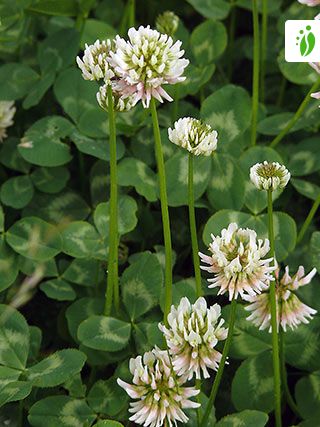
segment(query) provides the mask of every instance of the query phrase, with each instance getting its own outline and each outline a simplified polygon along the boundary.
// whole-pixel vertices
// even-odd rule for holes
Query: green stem
[[[269,296],[270,300],[271,315],[272,337],[272,353],[273,359],[274,381],[274,388],[275,410],[276,427],[281,427],[282,423],[281,416],[281,383],[280,372],[279,349],[277,317],[276,287],[276,281],[274,280],[270,282],[270,292]],[[275,253],[274,238],[273,215],[272,194],[272,190],[268,189],[268,226],[270,246],[270,255],[274,260]]]
[[[304,236],[310,224],[313,219],[320,204],[320,193],[312,205],[312,206],[307,217],[304,222],[298,234],[297,239],[297,243],[300,243]]]
[[[108,85],[107,91],[108,103],[109,126],[110,166],[110,185],[109,218],[110,216],[109,225],[109,244],[108,265],[107,284],[105,306],[104,314],[107,316],[111,314],[113,295],[116,309],[118,312],[119,306],[119,294],[118,271],[118,212],[117,189],[117,168],[116,145],[116,130],[114,108],[113,98],[111,85]]]
[[[223,373],[226,361],[229,351],[233,334],[234,326],[236,317],[236,313],[237,303],[236,299],[233,299],[231,303],[231,308],[229,322],[228,335],[225,342],[221,359],[217,373],[214,380],[210,395],[201,424],[201,427],[206,427],[219,387]]]
[[[193,172],[193,154],[189,153],[188,172],[188,198],[189,218],[189,222],[191,238],[194,269],[196,285],[196,289],[197,297],[203,296],[202,294],[200,264],[198,252],[199,252],[197,236],[196,221],[195,215],[194,198]]]
[[[296,123],[302,115],[310,101],[312,99],[310,95],[317,90],[320,85],[320,77],[313,85],[300,105],[298,109],[293,117],[289,122],[285,128],[276,136],[270,144],[270,147],[274,147],[278,145],[286,135],[292,128]]]
[[[154,135],[155,145],[155,154],[157,165],[159,180],[160,196],[163,230],[165,250],[165,297],[164,318],[164,322],[167,326],[167,319],[172,303],[172,251],[170,227],[169,214],[167,198],[166,180],[163,154],[162,149],[161,138],[156,107],[154,98],[151,99],[150,107],[152,118]]]
[[[266,72],[265,68],[267,53],[268,28],[268,0],[262,0],[262,28],[261,51],[261,81],[260,86],[261,96],[260,96],[263,103],[265,96],[265,72]]]
[[[202,410],[201,412],[202,407],[200,406],[197,410],[197,426],[200,427],[201,425]],[[201,390],[201,381],[200,379],[196,379],[195,385],[197,390]],[[201,404],[200,399],[200,393],[196,396],[197,403]]]
[[[290,392],[287,381],[287,376],[285,359],[284,344],[284,338],[282,329],[280,329],[279,333],[280,351],[281,373],[281,379],[283,388],[287,403],[295,415],[297,415],[300,419],[301,417],[298,407],[297,406]]]
[[[171,118],[172,122],[176,121],[178,118],[178,113],[179,99],[179,95],[180,89],[179,91],[180,85],[178,84],[177,83],[174,87],[174,100],[172,104],[171,111]]]
[[[287,81],[285,77],[283,76],[282,75],[281,83],[280,85],[278,97],[276,102],[276,106],[280,107],[282,104],[286,88],[287,84]]]
[[[254,40],[253,51],[253,71],[252,94],[252,116],[251,139],[251,145],[256,145],[257,123],[258,114],[259,98],[259,78],[260,56],[260,47],[259,24],[259,17],[258,13],[257,0],[252,0],[252,4],[253,22],[253,36]]]
[[[129,10],[128,15],[128,27],[130,28],[135,26],[135,0],[128,0],[129,4],[128,6]]]

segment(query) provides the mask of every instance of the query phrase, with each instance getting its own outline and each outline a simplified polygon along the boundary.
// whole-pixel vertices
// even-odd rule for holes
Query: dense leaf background
[[[161,217],[150,113],[139,106],[127,113],[117,114],[117,154],[119,162],[119,203],[121,316],[103,317],[109,234],[109,160],[108,117],[96,102],[97,83],[83,80],[74,60],[86,44],[127,31],[126,4],[121,0],[2,0],[0,6],[0,100],[16,100],[15,123],[0,149],[0,425],[41,427],[78,426],[115,427],[128,424],[128,396],[114,382],[118,376],[129,380],[128,359],[163,343],[158,327],[164,303],[163,282],[164,257]],[[275,149],[268,144],[286,125],[318,76],[308,64],[287,63],[284,59],[284,22],[288,19],[313,19],[316,11],[291,0],[269,0],[269,21],[265,95],[259,106],[257,147],[250,147],[252,59],[252,29],[251,0],[202,0],[136,0],[136,23],[153,26],[158,13],[172,9],[181,19],[175,38],[181,39],[190,63],[186,71],[187,81],[169,89],[177,105],[167,103],[158,108],[166,163],[168,197],[174,250],[174,304],[186,295],[194,301],[195,291],[187,210],[187,153],[168,142],[167,129],[178,118],[188,115],[203,119],[219,132],[218,151],[212,158],[197,158],[194,162],[196,210],[200,248],[204,251],[212,233],[216,234],[231,221],[255,229],[261,239],[267,237],[266,196],[255,189],[248,179],[249,166],[264,160],[284,162],[293,176],[285,191],[274,193],[276,252],[281,266],[289,264],[292,272],[302,263],[306,269],[320,266],[320,247],[319,216],[315,217],[302,241],[297,244],[297,234],[319,192],[320,151],[319,138],[320,114],[316,100],[310,102],[302,118]],[[230,358],[210,423],[219,427],[239,426],[254,427],[273,426],[273,387],[270,334],[259,331],[246,320],[244,311],[240,306]],[[289,388],[296,399],[301,418],[283,402],[284,426],[316,427],[320,425],[320,319],[317,315],[313,322],[285,335],[285,359],[287,364]],[[303,301],[320,310],[319,276],[299,293]],[[208,301],[225,305],[224,317],[229,310],[226,299],[209,290],[203,276],[203,285]],[[189,427],[196,425],[195,414],[190,411]],[[205,393],[210,389],[210,380],[203,384]]]

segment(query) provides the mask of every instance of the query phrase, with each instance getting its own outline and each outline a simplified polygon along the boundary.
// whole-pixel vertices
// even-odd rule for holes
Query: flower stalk
[[[254,41],[253,50],[253,71],[252,94],[252,115],[251,138],[251,144],[253,147],[256,143],[257,127],[257,123],[259,100],[259,79],[260,57],[260,46],[259,23],[259,18],[258,11],[257,0],[252,0],[253,26],[253,37]]]
[[[109,316],[111,312],[113,299],[114,298],[115,307],[118,312],[119,306],[119,292],[118,269],[118,211],[117,178],[117,168],[116,145],[116,131],[113,96],[110,83],[107,87],[108,110],[109,120],[109,134],[110,156],[110,196],[109,207],[110,211],[109,234],[109,245],[108,264],[107,285],[105,297],[105,306],[104,315]]]
[[[284,129],[276,136],[270,144],[270,147],[274,147],[278,145],[287,134],[293,127],[300,118],[305,110],[311,99],[311,94],[317,90],[319,88],[320,84],[320,77],[313,85],[303,100],[295,114]]]
[[[272,351],[273,359],[274,381],[274,388],[275,410],[276,427],[282,427],[281,412],[281,382],[280,371],[279,348],[278,332],[277,321],[277,313],[276,290],[276,281],[274,280],[270,282],[270,295],[269,293],[270,300],[271,316],[272,338]],[[274,237],[273,217],[272,192],[272,187],[267,191],[268,205],[268,228],[270,247],[270,257],[274,258],[275,254]]]
[[[268,0],[262,0],[262,25],[261,48],[261,79],[260,86],[261,100],[264,101],[265,95],[265,74],[266,70],[265,68],[267,53],[268,30]]]
[[[196,291],[197,297],[203,296],[202,295],[200,263],[198,253],[199,252],[197,236],[196,221],[195,215],[194,198],[193,170],[193,154],[189,152],[188,171],[188,198],[189,220],[190,232],[191,236],[192,248],[193,261],[195,278],[196,284]]]
[[[315,215],[320,204],[320,193],[312,205],[312,206],[307,217],[304,222],[298,234],[297,239],[297,243],[300,243],[302,240],[309,226]]]
[[[211,411],[215,401],[224,370],[224,369],[229,352],[233,334],[236,316],[237,301],[234,297],[231,303],[231,310],[230,314],[229,323],[228,334],[225,342],[221,359],[217,373],[215,377],[208,402],[201,423],[201,427],[206,427]]]
[[[172,302],[172,250],[170,226],[169,214],[167,198],[166,180],[163,154],[162,149],[161,138],[156,106],[154,98],[151,98],[150,109],[152,118],[155,146],[155,154],[159,179],[160,198],[163,229],[165,252],[165,296],[164,319],[165,324],[167,324],[167,317],[169,313]]]

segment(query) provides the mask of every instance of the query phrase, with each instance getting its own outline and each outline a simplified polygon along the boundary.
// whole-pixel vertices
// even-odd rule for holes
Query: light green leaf
[[[316,371],[306,377],[301,378],[296,385],[295,392],[296,399],[299,412],[303,418],[307,419],[311,418],[315,418],[319,419],[320,415],[320,392],[319,394],[320,386],[320,371]]]
[[[288,169],[292,174],[294,176],[301,176],[308,175],[319,170],[320,168],[320,150],[319,141],[317,137],[305,139],[300,144],[294,145],[290,151],[289,163],[288,164]]]
[[[0,236],[0,291],[7,289],[16,279],[18,275],[19,269],[17,258],[16,254],[12,250],[6,243],[3,236]]]
[[[34,123],[26,132],[18,148],[19,152],[25,160],[33,164],[41,166],[50,166],[48,167],[60,166],[70,161],[72,157],[70,153],[70,147],[61,140],[67,136],[73,131],[73,125],[65,118],[58,116],[49,116],[41,119]]]
[[[246,318],[251,314],[243,308],[245,307],[238,303],[237,307],[235,328],[230,351],[230,357],[238,359],[245,359],[252,356],[255,356],[267,350],[271,350],[271,335],[266,331],[262,331]],[[230,305],[223,307],[222,316],[224,319],[228,319],[230,312]]]
[[[298,192],[304,196],[310,199],[315,200],[319,197],[320,193],[320,187],[314,183],[299,179],[295,179],[291,178],[290,182],[297,191]]]
[[[120,196],[118,202],[118,224],[119,234],[121,235],[125,234],[134,229],[137,223],[137,219],[136,214],[138,208],[135,200],[132,197],[124,195],[126,196]],[[109,237],[109,202],[105,203],[100,203],[96,208],[94,214],[94,222],[101,236],[105,238]]]
[[[82,34],[81,42],[81,46],[84,50],[85,44],[89,45],[94,43],[98,39],[106,40],[107,39],[113,39],[117,35],[117,31],[114,28],[104,21],[95,19],[86,19],[85,22]]]
[[[27,377],[29,381],[31,381],[34,386],[42,388],[45,387],[54,387],[60,385],[79,372],[80,372],[83,367],[86,360],[86,356],[78,350],[74,349],[66,349],[57,352],[42,360],[42,361],[27,369]]]
[[[285,340],[285,354],[286,362],[298,369],[309,371],[320,370],[320,364],[319,356],[320,348],[320,338],[319,333],[320,323],[320,319],[317,315],[308,325],[301,324],[295,331],[289,330],[284,334]]]
[[[210,204],[217,210],[222,209],[241,209],[244,203],[245,187],[245,180],[241,170],[230,156],[218,153],[212,157],[212,168],[211,179],[208,186],[207,193]]]
[[[224,25],[218,21],[212,20],[207,20],[202,23],[195,28],[192,32],[190,42],[192,51],[195,57],[196,61],[200,66],[204,66],[210,63],[215,59],[221,55],[226,48],[227,44],[227,32]]]
[[[98,84],[95,82],[89,82],[84,80],[81,75],[81,70],[74,68],[70,68],[60,73],[54,85],[54,93],[59,103],[67,114],[71,117],[73,121],[77,122],[82,114],[87,110],[96,109],[98,110],[99,106],[97,105],[96,94],[98,90]]]
[[[169,206],[179,206],[188,205],[188,153],[186,150],[177,148],[175,155],[166,162],[165,165],[167,184],[167,193]],[[211,171],[211,160],[209,157],[201,156],[194,156],[194,173],[193,177],[194,185],[194,196],[195,200],[199,199],[206,189],[208,185]]]
[[[182,297],[187,297],[190,302],[195,302],[197,298],[196,293],[196,286],[195,279],[192,277],[184,279],[177,282],[173,283],[172,290],[172,303],[176,306],[179,304]],[[165,290],[163,287],[160,300],[160,306],[163,312],[164,311],[165,303]]]
[[[78,258],[89,258],[93,257],[98,246],[99,245],[100,237],[98,233],[94,227],[89,223],[82,221],[75,221],[77,222],[72,222],[65,227],[61,234],[63,241],[63,252],[73,257]]]
[[[39,76],[33,69],[28,66],[21,63],[8,63],[0,66],[0,100],[16,100],[21,98],[28,93],[29,90],[39,78]]]
[[[195,9],[198,12],[202,15],[207,18],[218,19],[223,19],[227,17],[229,13],[230,9],[230,5],[227,1],[223,0],[187,0]]]
[[[0,149],[0,162],[8,168],[24,173],[28,173],[30,169],[31,165],[22,158],[17,149],[17,147],[20,142],[19,138],[12,137],[8,137],[5,142]]]
[[[38,190],[43,192],[52,194],[60,192],[65,186],[70,177],[70,173],[67,168],[63,167],[49,168],[39,167],[41,168],[37,168],[32,172],[31,177],[33,183]]]
[[[34,427],[42,427],[46,426],[51,427],[59,427],[64,426],[69,427],[74,426],[81,427],[90,426],[97,416],[92,411],[84,400],[74,399],[68,396],[50,396],[36,402],[30,409],[28,419],[29,423]]]
[[[90,208],[86,202],[75,192],[71,190],[66,190],[60,193],[52,195],[40,193],[36,195],[28,206],[24,211],[24,216],[38,216],[46,221],[54,223],[60,226],[62,224],[67,224],[69,222],[86,219],[90,212]]]
[[[27,217],[16,222],[6,233],[6,241],[16,252],[28,258],[40,261],[46,261],[58,254],[62,249],[62,239],[56,227],[36,217]]]
[[[42,333],[41,329],[35,326],[29,326],[30,336],[30,349],[28,357],[28,362],[34,362],[38,357],[41,345],[42,337]]]
[[[54,82],[55,78],[55,71],[50,70],[45,74],[40,76],[40,80],[36,81],[36,82],[32,87],[28,93],[22,104],[23,108],[28,109],[38,104],[41,100],[45,94]]]
[[[310,67],[308,63],[304,62],[298,62],[294,63],[285,61],[284,48],[280,53],[278,57],[278,64],[281,71],[284,76],[291,82],[295,84],[308,85],[312,85],[317,79],[317,73]]]
[[[71,301],[76,298],[76,294],[74,290],[71,285],[67,282],[59,278],[53,279],[41,283],[40,288],[49,298],[54,299],[60,301]]]
[[[98,427],[124,427],[123,424],[120,423],[116,421],[112,420],[100,420],[93,426]]]
[[[221,88],[205,99],[201,106],[200,114],[203,120],[218,131],[218,144],[223,145],[224,143],[228,143],[240,135],[250,126],[251,118],[251,102],[250,97],[246,90],[241,87],[233,85],[226,85]]]
[[[84,153],[95,157],[102,160],[110,160],[110,150],[109,141],[106,139],[96,139],[90,138],[84,135],[77,131],[75,131],[69,136],[74,143],[79,151]],[[117,137],[117,160],[123,157],[125,149],[123,142]]]
[[[138,318],[147,312],[152,308],[157,305],[163,284],[163,275],[161,266],[155,254],[145,252],[133,263],[125,270],[121,278],[121,285],[123,302],[131,319],[134,320]]]
[[[199,67],[193,64],[189,64],[185,71],[184,75],[186,76],[186,80],[179,85],[177,90],[179,91],[180,96],[195,95],[203,85],[207,83],[211,78],[216,68],[214,63],[203,67]]]
[[[22,371],[25,367],[29,350],[29,328],[25,319],[17,310],[5,305],[0,305],[0,364],[10,368],[14,368]]]
[[[77,331],[80,323],[88,318],[92,315],[99,315],[103,313],[104,301],[100,298],[92,298],[86,297],[80,299],[76,301],[67,308],[66,312],[66,316],[68,324],[69,331],[73,339],[78,343],[77,335]]]
[[[220,420],[214,427],[239,427],[241,426],[246,427],[263,427],[267,425],[268,419],[268,415],[262,412],[253,410],[245,410],[241,412],[229,415],[228,415]]]
[[[0,384],[0,407],[10,402],[14,402],[16,401],[23,400],[30,394],[32,389],[32,385],[30,382],[20,381],[14,381],[7,384],[2,388]]]
[[[47,15],[60,16],[77,16],[78,12],[78,2],[75,0],[68,0],[67,2],[64,0],[35,0],[27,9],[29,11]]]
[[[107,381],[101,380],[97,381],[90,390],[87,400],[90,407],[97,413],[106,415],[111,417],[115,417],[127,404],[128,400],[126,393],[117,385],[115,378],[111,378]]]
[[[25,175],[26,176],[22,176],[14,177],[9,179],[2,185],[0,193],[0,197],[3,204],[11,207],[15,209],[21,209],[25,207],[30,202],[32,198],[34,193],[34,189],[31,180],[29,176]]]
[[[131,326],[129,323],[111,317],[92,315],[81,323],[78,329],[78,339],[86,346],[98,350],[113,352],[123,349],[127,344],[130,338]]]
[[[93,259],[74,259],[67,268],[62,275],[62,278],[78,285],[89,287],[93,287],[99,282],[99,278],[104,277],[105,273],[102,267],[100,262]]]
[[[119,163],[118,168],[118,179],[119,185],[124,186],[134,186],[138,194],[144,196],[148,201],[153,202],[157,200],[157,178],[155,173],[145,163],[138,159],[134,158],[125,158]]]
[[[268,351],[248,359],[243,362],[237,370],[232,383],[232,401],[238,411],[249,409],[260,410],[266,412],[272,411],[274,407],[274,398],[273,394],[274,386],[273,375],[272,354]]]
[[[254,164],[264,162],[262,161],[266,160],[270,162],[274,161],[283,164],[282,160],[278,153],[274,150],[268,147],[251,147],[241,156],[240,161],[240,165],[242,169],[244,175],[246,179],[245,182],[245,203],[248,208],[255,214],[259,213],[267,207],[267,195],[266,191],[262,190],[258,190],[252,183],[249,177],[250,169]],[[273,200],[277,199],[281,193],[281,190],[277,190],[272,193]]]

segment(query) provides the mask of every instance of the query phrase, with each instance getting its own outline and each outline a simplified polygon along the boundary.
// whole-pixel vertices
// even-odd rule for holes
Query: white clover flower
[[[13,125],[13,118],[17,109],[14,106],[14,101],[0,101],[0,142],[2,142],[6,137],[7,136],[6,129],[12,125]]]
[[[319,5],[320,5],[320,0],[298,0],[299,3],[312,7]]]
[[[218,141],[217,138],[218,134],[217,131],[212,129],[210,125],[204,123],[194,118],[187,117],[178,119],[174,124],[174,129],[169,128],[168,131],[169,141],[186,149],[191,153],[195,155],[200,155],[209,156],[216,150]]]
[[[309,64],[319,75],[320,73],[320,62],[309,62]],[[310,6],[316,6],[314,5],[320,4],[320,0],[311,0],[314,4]],[[320,18],[320,14],[317,14],[314,19],[319,20]],[[305,0],[305,1],[309,1],[310,0]]]
[[[182,410],[186,408],[197,408],[201,405],[188,399],[196,395],[201,391],[191,387],[182,387],[183,380],[175,376],[172,370],[170,358],[167,351],[162,351],[156,347],[152,352],[148,352],[141,356],[130,359],[130,371],[133,376],[133,385],[129,384],[118,378],[117,383],[123,388],[132,399],[139,399],[135,402],[130,403],[131,408],[128,411],[134,414],[129,419],[135,423],[150,427],[162,427],[165,422],[168,427],[176,426],[178,421],[184,423],[188,422],[188,418]]]
[[[216,303],[208,309],[206,301],[203,297],[198,298],[193,306],[186,297],[181,299],[177,310],[173,305],[168,316],[168,328],[160,323],[159,328],[164,334],[172,361],[173,368],[177,375],[191,380],[195,374],[197,379],[210,377],[207,367],[217,371],[222,354],[214,348],[219,341],[227,338],[228,329],[222,327],[224,320],[219,318],[221,314],[221,307]]]
[[[109,64],[107,59],[112,46],[112,41],[108,39],[102,41],[98,40],[92,45],[85,44],[85,49],[82,61],[78,55],[76,61],[78,65],[82,72],[82,75],[85,80],[98,80],[103,79],[107,82],[114,77],[114,73]]]
[[[284,188],[287,184],[290,179],[291,175],[284,165],[282,165],[277,162],[269,162],[265,161],[262,163],[258,163],[254,165],[250,168],[250,178],[253,184],[260,190],[267,190],[271,189],[273,191],[279,188]]]
[[[273,258],[263,259],[269,253],[269,239],[262,240],[257,238],[256,232],[252,230],[239,228],[236,223],[230,223],[228,228],[221,231],[221,236],[217,236],[211,235],[212,241],[209,246],[210,256],[198,252],[202,262],[210,266],[201,266],[201,269],[214,274],[215,278],[207,280],[211,283],[208,288],[219,287],[218,295],[228,292],[230,301],[239,295],[243,298],[245,294],[253,296],[268,288],[269,281],[274,279],[271,272],[276,268],[269,265]]]
[[[128,111],[133,108],[136,104],[136,99],[133,95],[126,97],[121,96],[121,93],[114,90],[113,91],[114,110],[121,112]],[[99,103],[100,107],[107,111],[108,111],[108,105],[107,88],[108,84],[104,84],[106,85],[100,86],[99,90],[96,95],[98,103]],[[114,84],[111,82],[111,84],[114,89]]]
[[[182,58],[184,51],[180,50],[182,42],[178,41],[174,43],[172,38],[155,30],[150,29],[150,25],[146,27],[140,26],[137,31],[134,27],[128,30],[129,42],[118,36],[115,39],[115,48],[110,53],[110,63],[114,70],[117,77],[125,82],[122,94],[125,96],[135,94],[138,100],[142,100],[142,103],[145,108],[149,107],[151,97],[155,97],[158,101],[163,102],[162,97],[172,102],[172,98],[169,95],[162,87],[163,84],[173,84],[181,82],[186,79],[182,75],[189,61]]]
[[[166,11],[161,14],[159,14],[156,20],[156,29],[161,33],[167,34],[172,37],[177,30],[179,25],[179,18],[174,12],[170,11]]]
[[[303,286],[309,284],[316,273],[316,269],[313,269],[309,274],[305,276],[304,266],[300,266],[296,274],[292,278],[289,274],[289,267],[285,267],[285,273],[279,282],[279,270],[277,270],[276,277],[276,291],[277,313],[277,327],[281,326],[285,332],[289,326],[292,330],[302,323],[309,323],[309,319],[318,312],[300,301],[300,299],[292,292]],[[270,333],[272,329],[271,324],[271,311],[269,293],[265,292],[260,295],[244,298],[251,303],[245,309],[251,313],[247,320],[252,321],[261,330],[269,328]]]

